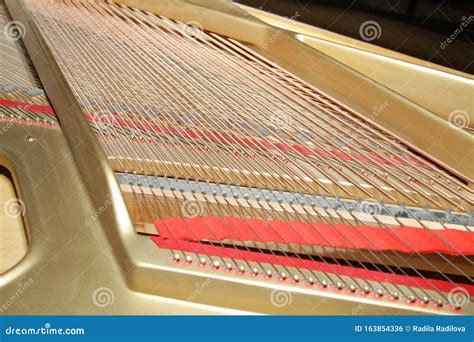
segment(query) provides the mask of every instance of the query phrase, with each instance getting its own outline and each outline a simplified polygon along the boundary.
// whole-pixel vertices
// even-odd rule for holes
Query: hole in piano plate
[[[5,273],[20,261],[26,254],[28,247],[28,241],[23,219],[26,209],[25,203],[19,197],[15,188],[12,175],[8,169],[0,165],[0,274]]]

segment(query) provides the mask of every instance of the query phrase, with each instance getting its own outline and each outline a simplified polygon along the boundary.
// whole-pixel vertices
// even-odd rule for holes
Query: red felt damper
[[[431,253],[438,252],[451,255],[474,255],[474,233],[452,229],[443,229],[434,231],[422,228],[406,227],[387,228],[366,226],[355,227],[342,224],[336,224],[332,225],[314,222],[285,222],[277,220],[266,221],[261,219],[247,219],[231,217],[210,217],[182,218],[168,218],[164,220],[155,220],[154,224],[162,238],[184,240],[196,242],[203,240],[220,241],[227,239],[239,241],[251,241],[267,243],[298,244],[305,245],[382,251],[393,250],[405,253]]]
[[[19,108],[31,111],[32,112],[50,115],[53,116],[55,115],[53,108],[50,106],[40,105],[36,105],[23,102],[16,102],[4,99],[0,99],[0,106],[2,106],[14,108]]]
[[[284,265],[290,267],[296,267],[358,278],[362,279],[395,284],[439,291],[448,292],[460,286],[467,290],[470,295],[474,297],[474,286],[466,284],[455,284],[448,281],[435,279],[426,279],[414,276],[408,276],[348,266],[331,264],[292,257],[281,256],[231,248],[221,247],[180,240],[170,240],[155,236],[150,238],[161,248],[185,251],[185,252],[196,253],[240,260],[246,260],[252,262],[270,263],[278,265]]]
[[[388,157],[389,161],[376,156],[371,156],[372,160],[360,154],[349,155],[341,151],[333,150],[333,155],[318,148],[312,150],[306,147],[299,145],[291,145],[280,143],[272,144],[260,139],[246,139],[222,133],[211,132],[207,133],[202,133],[187,129],[162,126],[142,121],[133,120],[111,115],[103,115],[86,113],[86,119],[95,122],[100,121],[106,124],[111,124],[123,127],[133,127],[139,129],[165,134],[192,139],[203,139],[210,140],[217,143],[222,143],[228,145],[233,145],[235,144],[261,150],[278,150],[285,152],[293,153],[298,152],[304,155],[319,155],[325,158],[336,158],[344,160],[351,160],[354,158],[362,162],[377,163],[384,165],[395,163],[401,165],[407,164],[399,158],[395,157]],[[414,158],[408,157],[411,164],[418,166],[422,165]]]

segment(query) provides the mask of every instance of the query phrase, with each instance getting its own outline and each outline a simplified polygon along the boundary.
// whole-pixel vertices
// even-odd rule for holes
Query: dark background
[[[377,22],[381,28],[381,36],[370,43],[464,72],[474,74],[474,16],[468,26],[462,30],[450,44],[445,41],[457,29],[461,29],[461,22],[469,20],[470,16],[474,15],[474,0],[452,0],[448,1],[420,0],[310,0],[236,0],[236,2],[286,17],[292,17],[297,11],[299,15],[296,20],[357,39],[362,40],[359,34],[359,28],[365,21],[372,20]],[[444,42],[445,48],[441,48]]]

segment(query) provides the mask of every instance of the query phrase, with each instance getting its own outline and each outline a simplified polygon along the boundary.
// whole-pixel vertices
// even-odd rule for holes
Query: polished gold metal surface
[[[181,314],[224,314],[237,312],[224,308],[198,305],[187,301],[176,301],[173,296],[148,295],[131,290],[124,278],[135,278],[129,274],[135,272],[134,267],[123,269],[121,249],[113,239],[109,241],[104,233],[104,227],[100,221],[85,224],[96,211],[76,170],[74,161],[60,129],[15,125],[10,127],[8,136],[0,140],[1,155],[0,162],[11,170],[15,176],[15,183],[19,185],[19,196],[25,204],[24,218],[27,226],[30,247],[25,257],[12,269],[0,277],[2,305],[0,309],[2,314]],[[41,140],[29,142],[24,140],[27,135]],[[104,298],[108,298],[108,305],[102,306]],[[148,282],[156,288],[160,283]],[[172,282],[179,282],[179,277],[173,278]],[[150,242],[142,238],[141,244]],[[22,290],[21,295],[17,294],[20,287]],[[57,200],[51,199],[52,192]]]
[[[158,249],[147,235],[136,233],[134,223],[147,223],[148,217],[138,219],[130,204],[146,211],[143,194],[154,194],[150,197],[154,202],[159,191],[140,183],[118,185],[116,171],[124,172],[123,160],[114,159],[96,136],[97,131],[84,114],[84,104],[78,101],[76,86],[66,71],[64,62],[55,50],[54,35],[48,33],[47,26],[28,5],[41,2],[6,0],[13,17],[26,27],[25,44],[61,124],[61,128],[16,125],[10,128],[8,136],[0,137],[1,164],[12,170],[20,197],[25,203],[25,220],[28,232],[30,248],[24,260],[0,278],[2,295],[14,294],[19,283],[29,283],[28,289],[6,309],[6,313],[24,313],[26,308],[32,313],[154,314],[259,313],[294,314],[349,314],[362,305],[364,314],[405,314],[422,313],[453,314],[447,305],[413,305],[385,296],[364,296],[332,286],[311,286],[301,281],[282,281],[276,276],[244,274],[210,266],[217,260],[204,254],[205,268],[193,257],[191,263],[165,249]],[[389,101],[390,105],[379,122],[371,122],[375,127],[384,127],[378,138],[382,140],[389,131],[401,141],[452,171],[460,178],[455,178],[427,159],[430,170],[461,186],[457,189],[446,186],[449,195],[438,190],[435,200],[442,203],[438,208],[455,206],[460,213],[472,209],[469,189],[462,182],[472,182],[472,166],[458,157],[470,147],[462,144],[470,141],[468,132],[452,129],[449,125],[421,108],[302,44],[285,32],[267,50],[261,47],[278,31],[226,2],[216,2],[218,9],[202,1],[152,3],[148,1],[133,1],[133,6],[151,11],[184,22],[196,20],[219,42],[226,43],[214,33],[232,37],[227,46],[253,58],[268,70],[272,67],[284,73],[282,66],[352,109],[328,101],[335,109],[370,117],[370,107],[379,100]],[[450,157],[439,152],[424,134],[395,117],[395,113],[432,129],[437,133],[450,136],[447,148],[454,154]],[[196,196],[189,191],[171,191],[161,197],[162,202],[185,196]],[[329,275],[324,272],[313,272],[287,267],[290,274],[300,273],[308,279],[312,274],[323,279]],[[462,265],[461,274],[473,275],[471,262],[462,260],[449,265]],[[144,168],[145,158],[138,162],[136,157],[129,160],[137,165],[129,171],[158,171]],[[290,47],[302,49],[303,57],[295,63],[291,51]],[[128,8],[112,8],[124,18],[133,17]],[[258,61],[255,50],[280,64]],[[392,289],[392,283],[366,281],[371,287],[383,286]],[[285,305],[275,304],[276,295],[290,299]],[[462,313],[473,313],[474,307],[470,304],[462,308]],[[109,298],[104,306],[98,299],[98,293]],[[402,286],[403,290],[419,294],[419,289]],[[428,297],[438,298],[436,291],[424,291]],[[340,217],[347,214],[330,212],[327,217]],[[250,268],[262,267],[262,263],[248,262]],[[317,64],[320,74],[307,72]],[[351,283],[352,277],[340,276],[341,281]],[[272,269],[275,265],[263,263],[263,269]],[[330,66],[334,73],[329,76],[324,69]],[[223,264],[235,261],[223,256]],[[82,1],[64,1],[80,6]],[[178,162],[174,173],[183,170]],[[58,198],[51,202],[51,193],[57,194]],[[413,223],[425,227],[421,219]],[[462,224],[459,229],[473,228]],[[119,33],[108,33],[107,39]],[[376,214],[365,218],[373,221]],[[433,183],[444,185],[436,178]]]
[[[241,5],[244,10],[271,25],[294,33],[299,40],[381,84],[448,121],[457,113],[465,113],[463,125],[467,128],[474,129],[474,115],[472,99],[467,95],[471,92],[474,85],[474,79],[472,75],[428,62],[387,49],[376,46],[360,40],[350,38],[322,29],[256,9]]]
[[[121,195],[109,197],[104,193],[104,203],[97,207],[89,200],[89,196],[77,171],[69,149],[59,129],[14,126],[10,129],[12,134],[1,141],[2,158],[0,162],[14,172],[16,184],[21,184],[19,197],[25,202],[25,219],[28,229],[30,248],[25,258],[11,270],[0,277],[2,299],[15,297],[20,283],[25,290],[18,299],[10,300],[7,307],[2,309],[2,314],[188,314],[282,313],[331,314],[350,313],[354,306],[364,303],[364,314],[378,314],[383,306],[383,313],[401,314],[414,312],[404,305],[396,304],[387,299],[365,300],[342,293],[333,293],[329,290],[316,290],[264,279],[231,274],[221,274],[210,268],[202,268],[196,264],[183,267],[171,259],[168,251],[158,251],[147,237],[136,234],[124,211],[121,222],[117,222],[111,210],[122,201]],[[292,304],[279,308],[273,305],[271,299],[276,290],[292,297]],[[105,203],[111,204],[96,221],[90,221],[94,214]],[[98,293],[110,298],[105,306],[95,297]],[[25,134],[32,137],[41,137],[41,143],[25,141]],[[438,309],[424,308],[423,312],[441,313]],[[196,296],[196,284],[205,286]],[[54,202],[49,199],[52,192],[59,198]],[[110,194],[118,190],[116,185],[110,187]],[[101,183],[90,182],[96,187]],[[96,173],[105,172],[99,168]],[[415,312],[421,309],[414,307]]]
[[[28,246],[25,228],[21,217],[22,205],[19,201],[10,176],[7,170],[0,167],[0,208],[5,209],[0,212],[0,274],[3,274],[22,259],[26,253]]]

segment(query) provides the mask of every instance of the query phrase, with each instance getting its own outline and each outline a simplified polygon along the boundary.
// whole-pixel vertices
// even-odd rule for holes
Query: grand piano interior
[[[430,16],[424,1],[402,1],[387,12],[378,2],[362,1],[354,7],[341,8],[322,1],[310,3],[206,0],[161,1],[143,0],[0,0],[0,206],[0,256],[1,312],[5,314],[226,314],[249,313],[288,314],[474,314],[474,272],[473,157],[472,58],[469,4],[437,9],[452,19],[450,25],[435,25],[444,15],[433,12]],[[439,50],[426,52],[435,43]],[[404,32],[412,38],[400,41]]]

